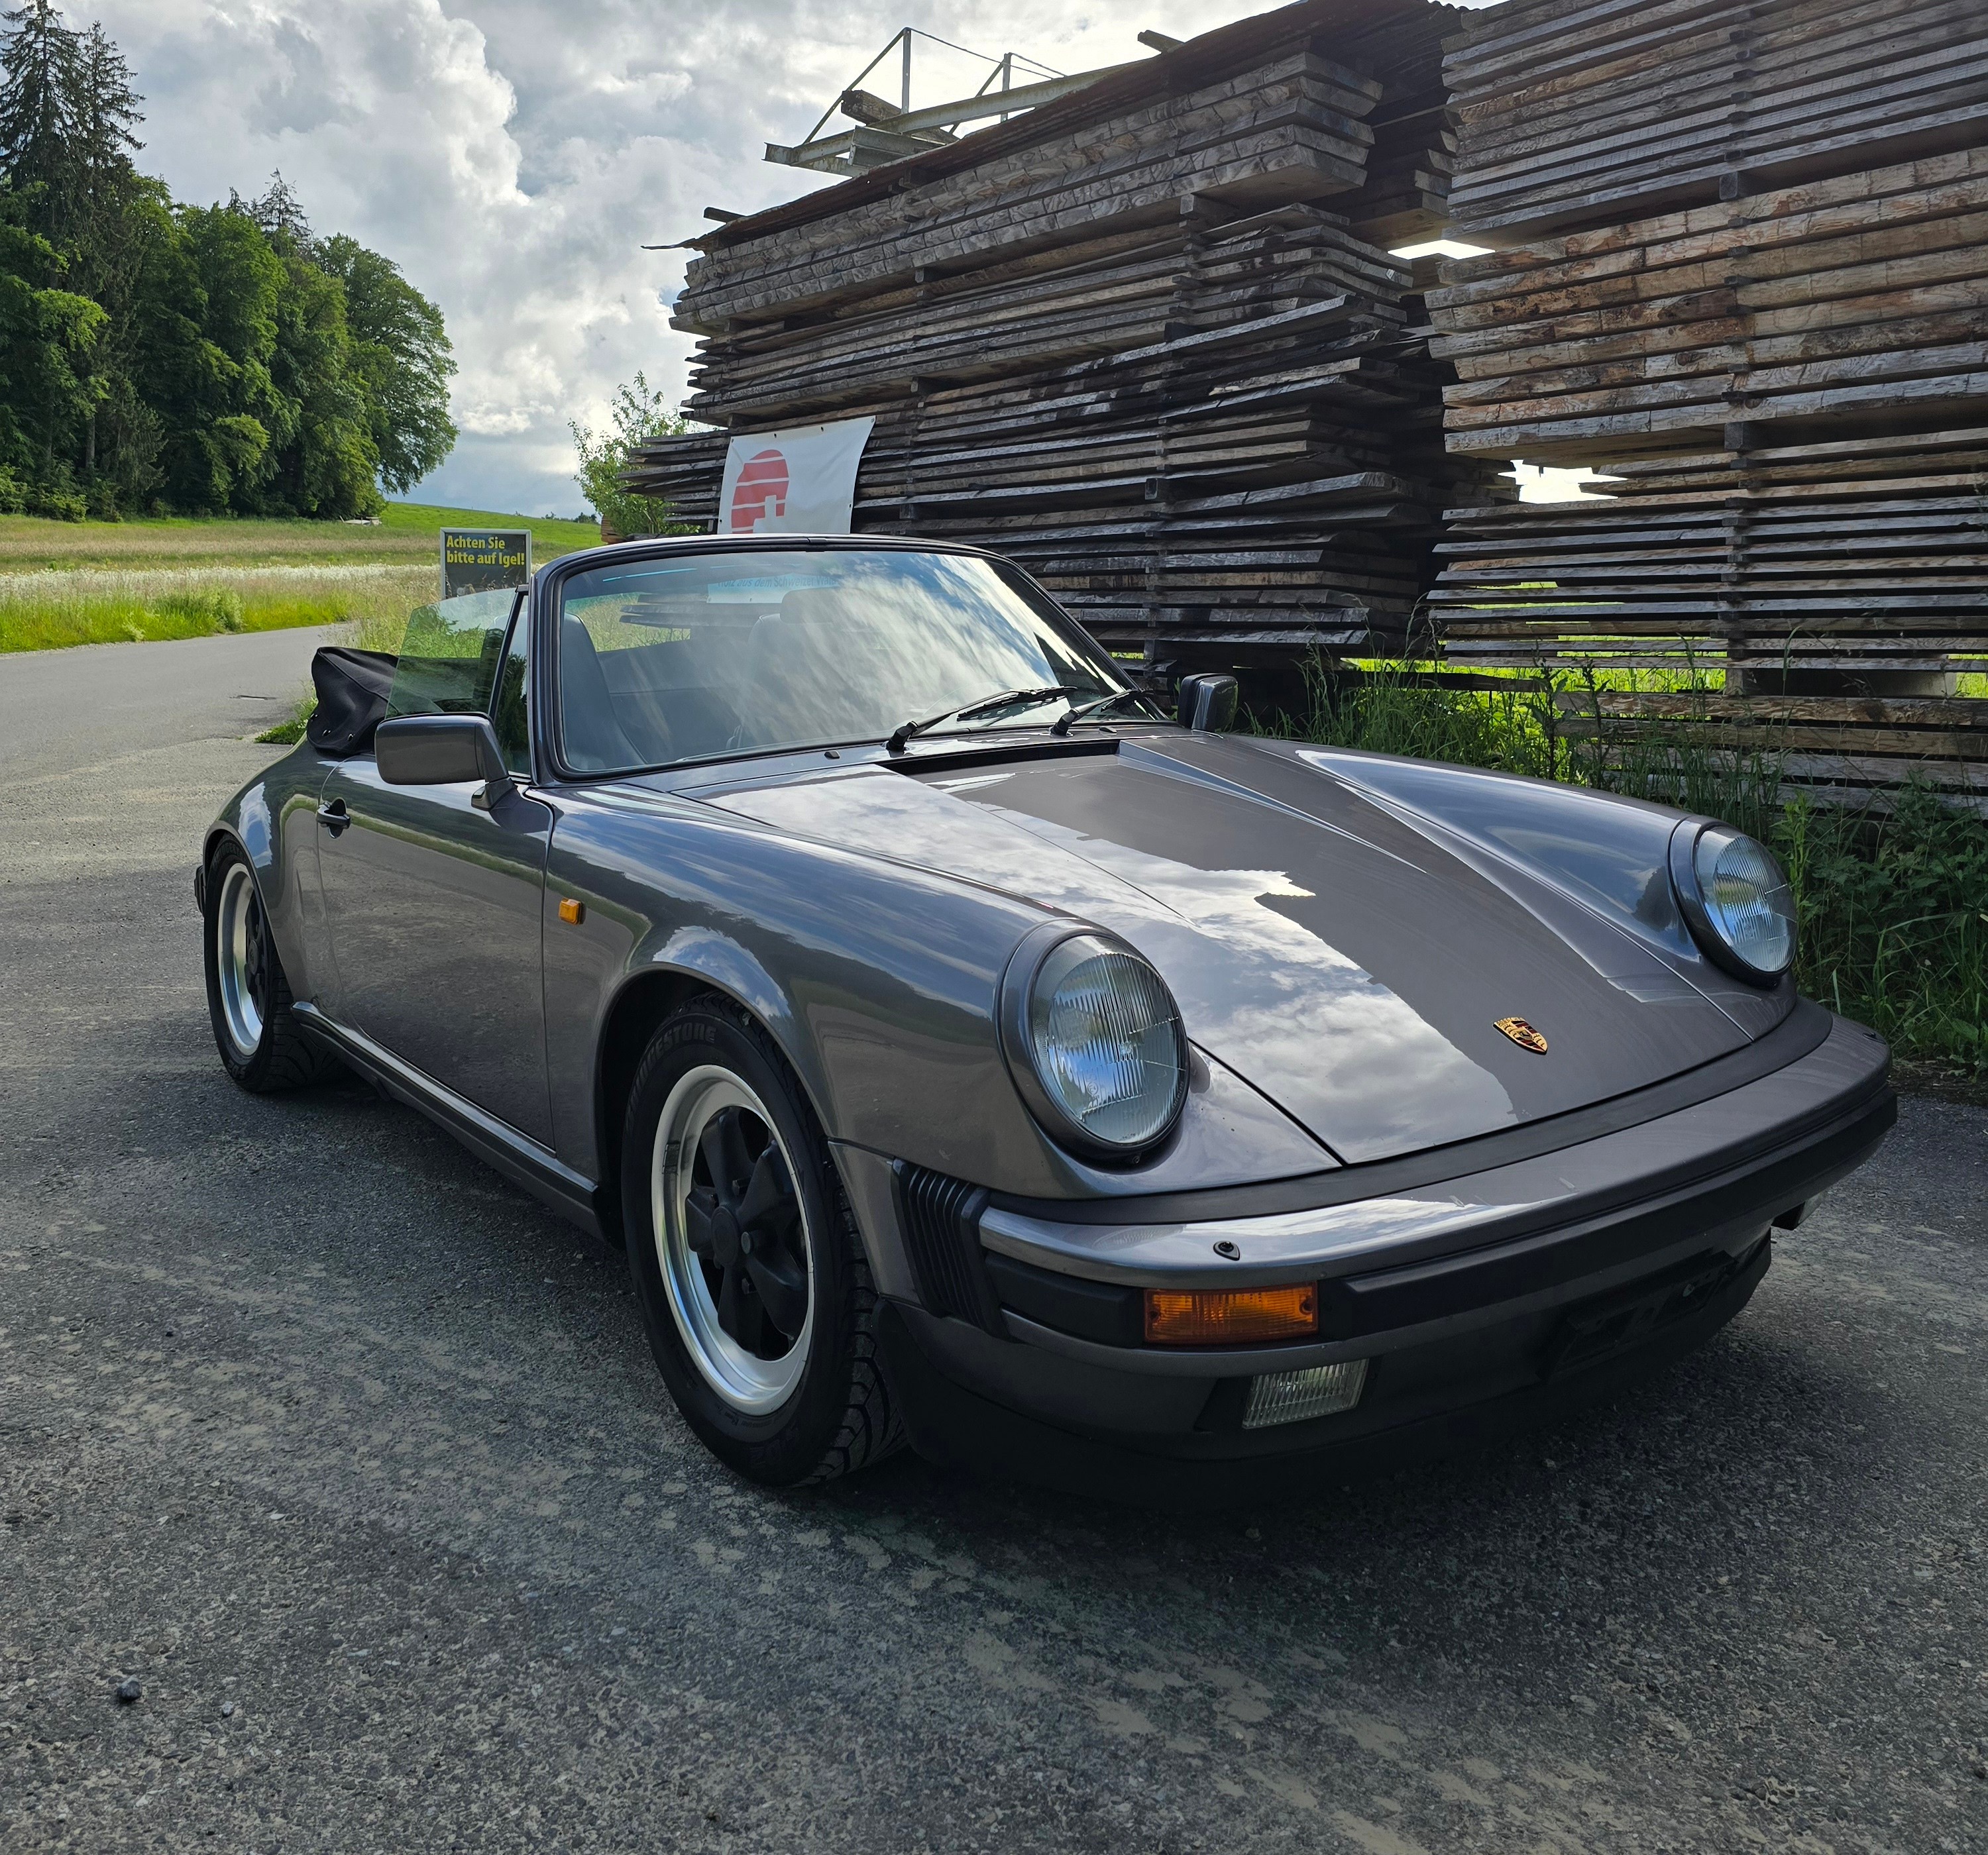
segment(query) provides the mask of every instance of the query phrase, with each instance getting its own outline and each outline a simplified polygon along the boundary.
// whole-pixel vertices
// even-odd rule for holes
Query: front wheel
[[[230,1076],[245,1089],[259,1094],[296,1088],[320,1080],[336,1066],[335,1059],[307,1043],[291,1012],[292,998],[252,870],[238,847],[229,844],[217,851],[207,870],[205,893],[205,967],[210,1015],[218,1050]]]
[[[637,1074],[624,1123],[621,1186],[628,1252],[653,1353],[675,1403],[704,1443],[737,1472],[767,1485],[793,1486],[827,1481],[877,1460],[898,1446],[901,1435],[877,1362],[875,1329],[878,1305],[851,1212],[822,1132],[774,1046],[743,1013],[713,994],[690,1002],[658,1030]]]

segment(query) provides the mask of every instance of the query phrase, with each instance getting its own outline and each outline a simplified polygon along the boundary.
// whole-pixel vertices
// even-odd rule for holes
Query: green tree
[[[406,281],[396,265],[340,235],[326,240],[317,253],[320,268],[343,286],[354,365],[367,389],[369,427],[379,458],[379,475],[389,489],[403,494],[441,465],[453,446],[458,432],[448,416],[448,381],[457,370],[441,310]]]
[[[279,168],[272,172],[270,184],[259,199],[245,205],[231,192],[231,208],[244,212],[259,225],[275,247],[286,255],[315,260],[317,240],[296,193],[284,180]]]
[[[272,451],[293,435],[295,409],[279,392],[271,370],[277,346],[278,304],[286,281],[285,265],[251,218],[228,208],[181,208],[176,214],[185,268],[173,281],[176,320],[174,363],[166,376],[148,383],[164,426],[165,498],[176,506],[200,511],[254,512],[262,486],[273,471]]]
[[[25,0],[25,4],[0,15],[5,34],[0,40],[0,177],[26,204],[26,225],[59,245],[65,231],[78,150],[78,102],[83,63],[82,36],[66,25],[50,0]]]
[[[22,201],[9,191],[0,191],[0,505],[26,506],[55,514],[80,516],[84,507],[66,468],[67,449],[92,404],[89,362],[106,320],[101,309],[87,298],[62,287],[65,264],[50,242],[21,224]]]
[[[286,412],[268,483],[258,499],[259,512],[347,519],[376,512],[382,501],[377,487],[380,457],[373,440],[366,384],[356,367],[341,283],[301,256],[284,258],[285,281],[278,299],[276,340],[271,364],[273,384]]]
[[[625,538],[690,532],[674,521],[668,500],[639,495],[627,488],[622,479],[637,446],[651,438],[678,434],[688,422],[669,407],[663,391],[651,388],[644,371],[637,371],[631,382],[620,386],[610,404],[608,427],[599,432],[575,421],[569,424],[580,465],[575,478],[607,530]]]
[[[197,512],[353,516],[378,507],[380,482],[404,492],[441,462],[457,437],[448,414],[448,383],[455,366],[441,313],[387,259],[347,238],[320,238],[280,172],[258,199],[203,209],[175,206],[164,186],[134,167],[141,102],[122,53],[101,29],[71,29],[52,0],[23,0],[0,17],[0,503],[39,498],[104,515],[150,502]]]

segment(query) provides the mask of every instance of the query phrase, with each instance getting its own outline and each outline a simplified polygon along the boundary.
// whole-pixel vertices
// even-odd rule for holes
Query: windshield
[[[581,571],[563,583],[560,620],[561,736],[567,765],[579,772],[626,771],[743,752],[785,749],[888,738],[901,727],[1005,692],[1060,688],[1068,693],[937,722],[932,734],[1051,722],[1074,705],[1131,688],[1110,660],[1049,601],[984,559],[967,556],[856,548],[724,551],[631,560]]]

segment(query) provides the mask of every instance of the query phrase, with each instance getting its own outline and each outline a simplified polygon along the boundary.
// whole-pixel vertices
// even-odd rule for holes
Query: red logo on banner
[[[784,514],[789,486],[789,471],[785,455],[776,448],[759,451],[743,465],[735,487],[730,514],[730,526],[733,532],[752,532],[760,521],[778,517]]]

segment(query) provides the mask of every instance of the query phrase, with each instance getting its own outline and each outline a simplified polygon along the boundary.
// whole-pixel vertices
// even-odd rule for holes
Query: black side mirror
[[[1207,673],[1183,677],[1178,688],[1178,717],[1185,725],[1197,732],[1226,732],[1233,727],[1239,703],[1239,686],[1236,677],[1224,674]]]
[[[475,802],[485,809],[512,782],[489,718],[478,715],[438,714],[404,717],[381,722],[374,735],[375,756],[382,780],[395,786],[441,785],[482,781],[484,789],[475,796]]]

